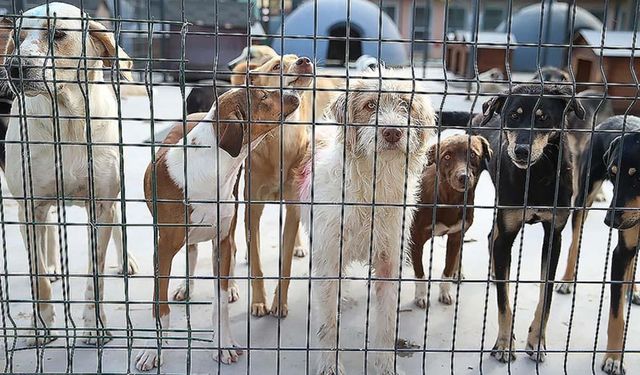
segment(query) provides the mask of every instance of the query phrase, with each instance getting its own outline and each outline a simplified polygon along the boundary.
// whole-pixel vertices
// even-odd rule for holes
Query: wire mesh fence
[[[640,328],[634,315],[640,296],[635,286],[639,229],[640,110],[637,51],[639,1],[562,1],[344,0],[273,1],[119,0],[55,2],[14,0],[0,3],[6,15],[0,27],[4,67],[0,72],[2,151],[0,307],[0,365],[6,373],[419,374],[537,374],[634,373],[640,365]]]

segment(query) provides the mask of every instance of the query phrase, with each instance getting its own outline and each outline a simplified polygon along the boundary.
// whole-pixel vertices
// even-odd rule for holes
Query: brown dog
[[[447,242],[446,264],[441,279],[454,279],[457,273],[461,279],[459,262],[464,233],[472,225],[474,212],[473,206],[475,189],[480,175],[493,153],[487,140],[480,136],[455,135],[442,140],[439,145],[439,154],[437,144],[432,145],[428,151],[428,162],[423,172],[419,205],[427,205],[418,208],[411,229],[411,252],[415,278],[424,279],[424,271],[422,262],[423,246],[433,236],[448,235]],[[427,306],[425,281],[416,281],[415,304],[423,309]],[[449,305],[454,300],[449,292],[451,284],[443,281],[440,285],[439,302]],[[441,205],[451,205],[454,207],[437,207],[434,218],[432,205],[436,204]],[[470,205],[466,207],[455,207],[465,205]],[[436,175],[438,180],[436,189]]]
[[[148,207],[158,225],[157,268],[154,290],[154,301],[153,316],[159,319],[165,336],[170,324],[170,308],[167,302],[169,277],[174,256],[186,242],[191,253],[199,242],[212,241],[214,250],[219,248],[220,260],[213,255],[214,276],[220,264],[220,278],[214,288],[220,309],[214,308],[213,327],[220,327],[219,334],[221,349],[215,351],[214,358],[224,363],[236,362],[239,351],[230,349],[237,345],[232,336],[229,325],[228,306],[229,273],[235,249],[230,243],[230,231],[235,211],[232,193],[239,170],[251,147],[255,147],[267,133],[276,128],[282,116],[286,118],[299,107],[298,96],[285,92],[281,95],[279,90],[268,91],[263,89],[233,89],[218,98],[218,108],[213,107],[207,115],[202,113],[190,115],[187,123],[174,126],[163,143],[181,145],[185,139],[187,145],[205,146],[187,149],[188,170],[185,176],[185,150],[180,147],[161,147],[157,154],[155,163],[150,163],[144,176],[144,192]],[[157,349],[157,339],[153,338],[148,349],[140,351],[136,359],[136,367],[140,370],[148,370],[161,364]],[[184,205],[184,200],[201,202]],[[250,127],[245,121],[251,120]],[[221,317],[218,322],[218,309]]]

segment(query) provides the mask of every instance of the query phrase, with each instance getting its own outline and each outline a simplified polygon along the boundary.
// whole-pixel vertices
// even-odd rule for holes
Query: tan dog
[[[214,203],[224,201],[233,201],[232,192],[237,179],[237,174],[249,151],[262,141],[267,133],[277,127],[281,116],[287,117],[299,107],[298,96],[285,92],[282,96],[279,90],[268,91],[261,89],[233,89],[218,98],[218,110],[214,107],[206,114],[193,114],[188,117],[189,123],[175,125],[166,138],[164,144],[181,144],[184,136],[183,128],[187,129],[186,144],[210,147],[187,148],[188,174],[184,174],[184,149],[179,147],[159,149],[155,164],[150,163],[145,173],[144,190],[148,207],[160,226],[158,230],[158,260],[153,299],[159,303],[154,305],[153,316],[159,319],[165,337],[170,324],[170,308],[168,304],[168,283],[173,258],[186,242],[191,253],[199,242],[212,241],[214,249],[220,249],[220,279],[216,279],[214,289],[220,308],[214,308],[213,327],[220,327],[219,338],[221,346],[214,354],[214,359],[227,364],[237,361],[239,351],[231,348],[237,346],[229,327],[228,305],[229,273],[234,249],[230,244],[230,229],[235,213],[235,203]],[[146,348],[138,353],[135,367],[139,370],[149,370],[161,364],[156,338],[152,338]],[[184,207],[184,200],[205,200],[213,203],[192,203]],[[217,258],[214,254],[213,271],[217,275]],[[185,223],[195,224],[187,231]],[[250,119],[252,124],[243,123]],[[218,309],[221,317],[218,322]],[[219,126],[215,119],[220,119]]]

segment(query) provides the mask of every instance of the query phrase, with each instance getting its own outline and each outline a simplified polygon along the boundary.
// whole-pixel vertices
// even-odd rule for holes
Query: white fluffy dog
[[[303,219],[313,238],[313,276],[328,279],[318,282],[319,289],[314,290],[314,306],[321,326],[318,333],[321,350],[335,350],[339,274],[350,262],[362,262],[371,265],[375,295],[375,317],[371,325],[374,329],[372,348],[381,350],[372,355],[374,365],[379,374],[399,374],[394,368],[394,345],[398,282],[389,280],[398,278],[414,209],[403,205],[415,205],[420,174],[423,168],[427,141],[433,131],[435,115],[427,95],[412,93],[413,82],[374,78],[351,81],[349,92],[339,95],[327,110],[327,121],[348,125],[339,127],[334,138],[317,149],[315,154],[314,201],[326,204],[313,206],[313,223],[310,222],[310,207],[306,204]],[[317,373],[324,375],[344,373],[342,367],[336,360],[335,352],[326,351],[321,353]],[[301,200],[309,201],[311,184],[311,159],[301,174]],[[342,248],[342,265],[339,259]]]

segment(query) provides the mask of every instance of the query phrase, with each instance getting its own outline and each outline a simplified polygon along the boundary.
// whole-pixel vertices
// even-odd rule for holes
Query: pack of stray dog
[[[339,353],[341,281],[352,264],[365,264],[371,289],[368,366],[374,374],[403,374],[396,358],[402,264],[410,263],[414,274],[413,305],[429,314],[429,283],[439,282],[438,302],[445,306],[456,303],[451,283],[464,281],[462,262],[466,234],[471,226],[486,226],[491,280],[495,286],[497,335],[489,353],[499,362],[510,363],[520,350],[537,364],[547,360],[548,319],[565,319],[551,312],[554,287],[561,294],[575,293],[582,238],[588,210],[600,198],[604,181],[614,184],[614,195],[601,228],[617,230],[617,244],[612,253],[607,342],[601,368],[606,374],[625,375],[626,301],[640,305],[640,292],[633,286],[640,225],[640,117],[616,115],[598,90],[574,91],[570,74],[555,68],[541,68],[532,80],[486,98],[479,113],[435,110],[423,84],[369,58],[357,77],[318,77],[316,62],[307,56],[279,55],[271,47],[252,45],[229,63],[231,84],[218,90],[202,87],[192,90],[186,100],[186,120],[172,125],[156,146],[140,183],[155,228],[146,261],[134,258],[123,246],[119,201],[123,152],[119,151],[118,101],[102,70],[112,68],[112,81],[132,80],[133,61],[117,43],[113,32],[72,5],[52,2],[25,12],[17,20],[22,32],[7,39],[4,77],[8,84],[0,93],[1,165],[10,194],[17,202],[22,238],[29,257],[29,281],[35,305],[25,345],[39,347],[57,339],[54,282],[62,277],[58,208],[73,204],[85,208],[93,223],[87,251],[96,261],[90,261],[81,324],[85,343],[107,349],[111,336],[104,307],[104,277],[107,247],[112,240],[117,250],[119,272],[126,278],[140,273],[140,264],[153,264],[154,282],[146,291],[153,304],[145,319],[158,327],[138,348],[132,362],[138,371],[150,371],[163,365],[161,347],[171,341],[173,303],[192,299],[199,243],[212,243],[213,301],[210,350],[213,360],[230,365],[241,361],[248,345],[232,327],[232,304],[242,297],[234,275],[238,245],[235,239],[239,215],[243,213],[250,286],[246,315],[283,319],[306,308],[289,302],[294,259],[312,255],[305,267],[309,274],[309,327],[316,327],[317,361],[313,373],[323,375],[353,373]],[[544,231],[540,260],[540,287],[526,339],[517,342],[512,303],[510,274],[516,236],[530,224],[541,224]],[[261,221],[266,204],[277,202],[285,205],[286,216],[276,235],[282,242],[273,297],[268,299],[261,257],[266,250]],[[474,221],[476,190],[485,171],[495,191],[495,218],[491,225]],[[445,264],[440,279],[430,278],[423,260],[427,242],[446,235]],[[186,277],[170,292],[173,262],[181,248],[187,248]],[[564,277],[555,287],[565,227],[570,221],[572,234]],[[41,52],[48,39],[55,40],[55,64]],[[463,135],[443,136],[445,127],[464,129]],[[57,17],[57,30],[49,36],[47,19]],[[484,86],[477,91],[494,94],[500,85]],[[483,75],[494,80],[504,78],[497,69]]]

